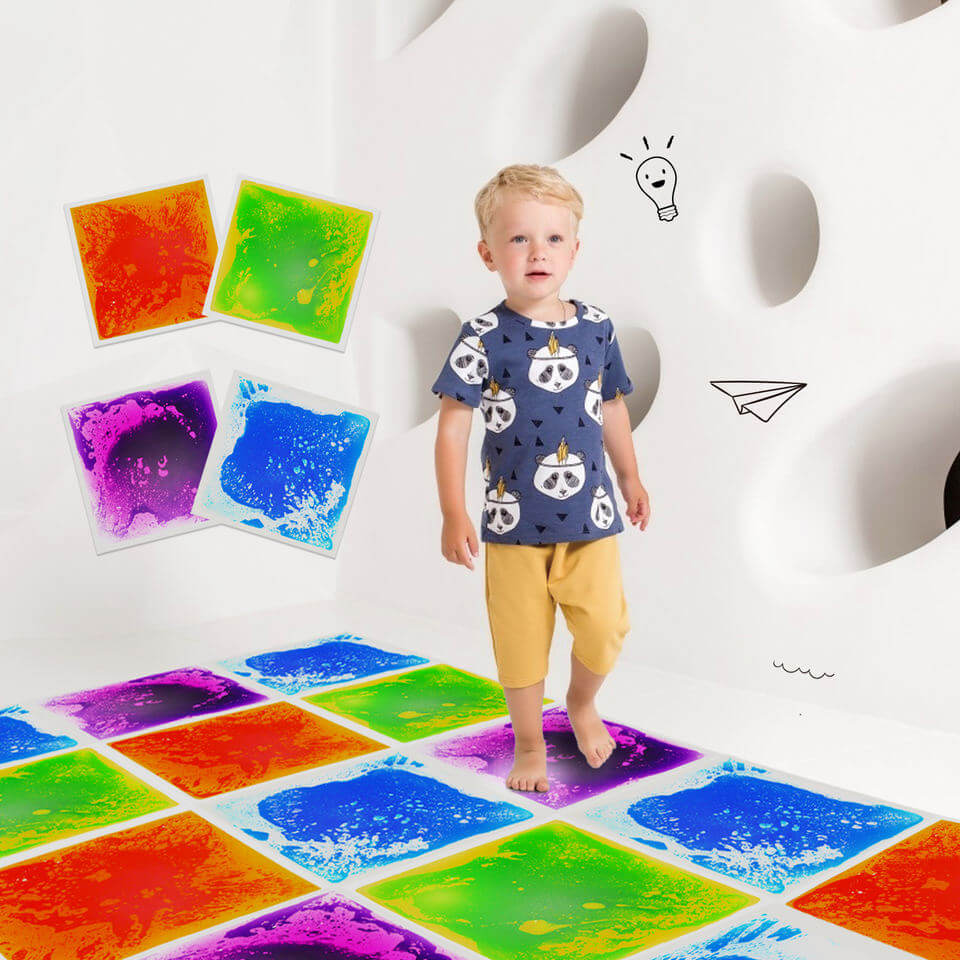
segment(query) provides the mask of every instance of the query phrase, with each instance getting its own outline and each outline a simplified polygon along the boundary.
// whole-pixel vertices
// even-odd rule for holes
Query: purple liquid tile
[[[82,691],[56,697],[43,704],[46,708],[72,718],[84,731],[100,739],[111,738],[183,719],[216,712],[264,701],[267,697],[244,687],[235,681],[200,668],[183,668],[95,689]]]
[[[96,541],[106,549],[187,530],[208,522],[192,513],[193,502],[217,424],[209,386],[202,378],[152,389],[144,389],[107,400],[82,404],[67,411],[81,468],[81,485],[85,485]]]
[[[550,789],[547,793],[526,792],[524,797],[555,809],[592,797],[627,782],[673,769],[703,757],[699,752],[651,737],[631,727],[603,721],[617,746],[604,765],[596,770],[588,765],[579,750],[565,710],[559,706],[543,711],[543,726],[546,745]],[[474,734],[454,737],[423,745],[433,756],[472,771],[504,779],[513,765],[514,738],[511,723]]]
[[[420,935],[381,918],[364,906],[336,894],[327,893],[256,918],[224,932],[198,938],[183,946],[151,955],[151,960],[443,960],[463,960],[462,956],[439,947]]]

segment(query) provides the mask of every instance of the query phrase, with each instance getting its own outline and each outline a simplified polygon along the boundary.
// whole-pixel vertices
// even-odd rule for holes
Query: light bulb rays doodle
[[[677,182],[677,171],[669,159],[659,155],[652,155],[645,158],[638,166],[635,172],[635,179],[639,188],[655,206],[660,220],[670,222],[678,216],[675,198]],[[633,162],[634,157],[621,152],[620,156]],[[643,136],[643,141],[646,151],[650,150],[647,138]],[[667,150],[671,147],[674,138],[672,134],[667,143]]]

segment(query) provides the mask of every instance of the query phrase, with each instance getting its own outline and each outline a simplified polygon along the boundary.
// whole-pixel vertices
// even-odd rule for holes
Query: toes
[[[547,779],[539,779],[536,784],[536,788],[537,792],[544,792],[548,791],[549,785]]]

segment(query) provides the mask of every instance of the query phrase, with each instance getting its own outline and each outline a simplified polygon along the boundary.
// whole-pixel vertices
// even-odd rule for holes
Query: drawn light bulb
[[[677,181],[676,171],[671,162],[662,156],[652,156],[641,162],[636,171],[636,180],[641,191],[656,205],[660,221],[670,221],[678,215],[675,203],[675,192]]]

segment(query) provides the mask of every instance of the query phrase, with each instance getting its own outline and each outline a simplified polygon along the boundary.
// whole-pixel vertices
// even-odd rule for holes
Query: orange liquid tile
[[[289,872],[190,811],[124,830],[0,870],[0,954],[18,960],[75,960],[86,957],[107,960],[119,959],[318,889],[315,885]]]
[[[957,960],[960,956],[960,823],[941,820],[789,902],[789,906],[929,960]]]
[[[112,742],[112,747],[194,797],[209,797],[311,768],[366,754],[384,748],[384,744],[286,702],[279,702]]]

